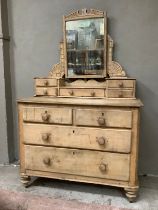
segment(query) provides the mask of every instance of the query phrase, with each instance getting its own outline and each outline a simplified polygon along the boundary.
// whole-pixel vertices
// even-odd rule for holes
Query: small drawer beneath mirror
[[[58,94],[58,89],[57,88],[49,87],[36,87],[36,96],[57,96]]]
[[[107,97],[110,98],[134,98],[135,96],[135,94],[134,89],[127,89],[129,90],[125,89],[108,89],[107,93]]]
[[[134,88],[135,84],[135,79],[109,79],[108,78],[107,83],[108,88]]]
[[[35,78],[35,86],[38,87],[36,86],[41,87],[53,87],[57,86],[57,79],[55,78]]]
[[[90,88],[60,88],[59,94],[60,96],[75,97],[104,97],[104,93],[106,91],[102,88],[98,88],[94,89]]]

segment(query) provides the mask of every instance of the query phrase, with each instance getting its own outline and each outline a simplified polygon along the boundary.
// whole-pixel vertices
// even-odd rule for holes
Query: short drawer
[[[104,97],[104,89],[89,89],[85,88],[87,89],[83,88],[82,89],[68,88],[60,88],[60,92],[59,95],[61,96],[65,96],[78,97],[76,96],[81,97]]]
[[[64,108],[48,107],[24,107],[23,114],[23,120],[26,122],[36,122],[58,124],[72,124],[72,110],[68,108]]]
[[[109,88],[133,88],[135,83],[135,80],[117,80],[119,79],[115,80],[116,79],[112,80],[107,80],[108,89]]]
[[[135,97],[134,93],[134,89],[129,90],[121,89],[108,89],[107,96],[108,94],[108,98],[134,98]]]
[[[131,148],[131,130],[111,129],[90,128],[63,126],[47,125],[31,124],[26,124],[22,125],[24,126],[24,143],[26,144],[47,145],[64,147],[75,148],[87,149],[107,151],[126,153],[129,153]]]
[[[39,96],[57,96],[58,94],[58,89],[57,88],[49,87],[36,87],[36,95]]]
[[[76,109],[75,116],[75,123],[76,125],[93,126],[110,127],[127,128],[131,128],[132,126],[132,111],[120,110],[109,110],[111,109],[104,110],[98,111],[100,110],[88,109]]]
[[[52,87],[57,86],[57,79],[53,78],[36,78],[35,81],[35,85],[41,87],[54,86]]]
[[[126,154],[113,153],[105,152],[94,151],[84,150],[73,149],[59,148],[51,147],[35,146],[25,145],[25,161],[26,169],[32,170],[53,172],[70,174],[86,176],[103,178],[119,180],[128,181],[129,179],[129,171],[130,155]]]

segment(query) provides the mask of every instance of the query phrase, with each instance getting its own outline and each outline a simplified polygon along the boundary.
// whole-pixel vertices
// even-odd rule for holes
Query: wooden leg
[[[138,191],[138,187],[127,187],[129,188],[124,188],[127,199],[128,197],[129,202],[135,202],[137,195]]]
[[[26,175],[27,174],[21,173],[21,183],[25,186],[23,187],[28,187],[31,179],[31,177]]]

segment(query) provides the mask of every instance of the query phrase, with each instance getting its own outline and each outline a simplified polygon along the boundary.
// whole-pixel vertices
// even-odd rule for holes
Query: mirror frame
[[[66,16],[63,16],[63,25],[64,43],[64,58],[65,74],[65,78],[105,78],[107,75],[107,17],[106,12],[104,12],[99,10],[91,9],[89,10],[85,9],[81,9],[83,10],[78,10],[73,12]],[[66,22],[68,21],[79,20],[90,19],[92,18],[104,18],[104,67],[103,71],[101,75],[78,75],[68,76],[67,58],[67,52],[66,35]]]

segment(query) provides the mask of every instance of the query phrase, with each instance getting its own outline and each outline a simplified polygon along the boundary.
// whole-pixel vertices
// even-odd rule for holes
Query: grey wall
[[[13,136],[14,138],[13,131],[13,122],[12,101],[11,80],[10,70],[9,47],[9,41],[8,36],[9,32],[8,27],[7,3],[5,0],[0,0],[0,163],[8,163],[9,161],[13,161],[15,158],[14,149],[14,145]]]
[[[1,109],[0,114],[0,163],[5,163],[9,162],[8,149],[8,142],[7,127],[7,123],[6,104],[5,91],[5,87],[4,70],[3,53],[3,42],[4,41],[0,40],[0,111]]]
[[[97,8],[108,12],[109,21],[108,27],[109,33],[115,41],[115,60],[119,61],[125,69],[129,76],[137,78],[137,95],[145,103],[141,113],[141,127],[140,150],[139,161],[140,159],[139,169],[140,173],[158,174],[158,166],[157,162],[158,156],[158,130],[157,126],[158,112],[158,72],[157,68],[158,64],[158,0],[104,0],[47,0],[8,0],[10,32],[11,38],[11,66],[13,99],[15,134],[16,157],[18,157],[16,115],[16,99],[33,95],[33,77],[38,76],[46,76],[52,65],[59,61],[59,57],[58,44],[62,37],[62,14],[68,14],[72,9],[89,8]]]

